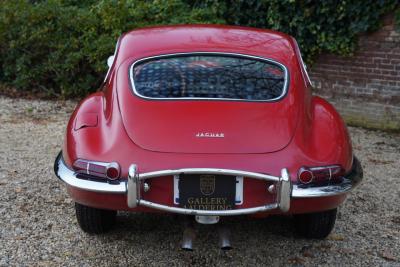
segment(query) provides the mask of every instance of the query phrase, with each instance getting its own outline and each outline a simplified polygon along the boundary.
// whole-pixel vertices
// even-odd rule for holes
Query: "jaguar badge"
[[[195,136],[199,138],[225,138],[224,133],[219,133],[203,132],[198,132]]]
[[[200,190],[203,195],[210,195],[214,193],[215,189],[215,175],[200,175]]]

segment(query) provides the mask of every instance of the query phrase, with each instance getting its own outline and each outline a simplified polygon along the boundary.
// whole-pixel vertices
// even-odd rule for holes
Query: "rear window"
[[[184,55],[166,56],[142,60],[133,64],[131,71],[131,78],[135,93],[141,97],[159,99],[226,99],[256,101],[262,101],[275,100],[283,96],[286,90],[287,71],[282,65],[273,61],[247,56],[225,55],[216,54],[212,55],[204,54],[206,55]]]

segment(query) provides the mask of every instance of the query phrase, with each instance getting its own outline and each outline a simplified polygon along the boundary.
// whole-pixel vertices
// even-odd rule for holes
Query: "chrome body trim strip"
[[[239,53],[219,52],[184,52],[180,53],[163,54],[139,59],[132,63],[129,70],[129,76],[131,83],[132,88],[135,95],[141,98],[151,100],[202,100],[225,101],[231,101],[254,102],[273,102],[282,99],[286,94],[288,90],[289,76],[288,70],[285,65],[277,61],[270,59],[257,56],[243,54]],[[251,100],[228,98],[199,98],[193,97],[171,98],[158,98],[148,97],[144,96],[137,92],[134,82],[133,75],[133,70],[136,65],[144,61],[161,58],[166,58],[176,56],[189,56],[192,55],[212,55],[233,56],[264,61],[270,63],[274,64],[282,68],[284,72],[284,83],[282,93],[280,96],[272,99],[260,100]]]
[[[343,182],[339,184],[335,185],[320,186],[316,187],[312,187],[302,188],[301,186],[297,185],[293,185],[292,197],[295,198],[305,198],[326,197],[340,195],[346,193],[350,191],[354,188],[354,185],[349,179],[343,178]]]

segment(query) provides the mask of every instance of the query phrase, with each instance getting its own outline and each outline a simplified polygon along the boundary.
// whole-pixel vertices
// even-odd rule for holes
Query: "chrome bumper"
[[[243,171],[222,169],[202,168],[193,168],[173,170],[167,170],[145,173],[138,173],[137,170],[136,165],[131,165],[129,169],[127,188],[127,201],[128,207],[133,208],[139,205],[155,209],[176,213],[188,215],[219,216],[239,215],[248,214],[266,211],[278,208],[283,212],[287,212],[290,208],[291,187],[292,187],[287,169],[282,169],[281,173],[281,177],[277,177],[263,174]],[[271,204],[250,208],[230,210],[215,211],[209,210],[198,210],[173,207],[160,204],[141,199],[140,194],[142,181],[146,179],[183,174],[220,174],[236,176],[240,176],[274,182],[276,183],[276,202]]]
[[[287,212],[290,208],[290,204],[291,198],[307,198],[326,197],[338,195],[346,193],[353,189],[362,179],[362,171],[360,163],[355,159],[352,172],[344,178],[342,183],[338,184],[318,187],[304,187],[291,183],[287,169],[282,169],[280,177],[251,172],[223,169],[199,168],[193,168],[173,170],[166,170],[144,173],[138,173],[135,165],[131,165],[129,169],[128,180],[117,183],[111,183],[87,180],[78,178],[76,173],[68,168],[64,162],[60,153],[55,162],[54,171],[58,178],[70,186],[83,190],[102,193],[115,194],[127,194],[127,201],[128,207],[133,208],[139,206],[143,206],[164,211],[188,215],[219,216],[240,215],[256,213],[275,209],[279,209],[283,212]],[[272,182],[275,184],[276,198],[277,202],[251,208],[217,211],[185,209],[186,208],[173,207],[148,201],[141,198],[140,193],[144,180],[166,176],[178,175],[183,173],[190,174],[222,174],[227,175],[240,176]]]

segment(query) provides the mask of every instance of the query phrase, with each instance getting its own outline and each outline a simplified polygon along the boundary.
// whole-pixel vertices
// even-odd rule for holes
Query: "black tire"
[[[76,218],[81,229],[85,232],[93,234],[100,234],[109,231],[113,226],[115,222],[117,211],[111,210],[107,210],[90,207],[77,203],[75,203]]]
[[[321,212],[304,214],[299,214],[294,216],[294,222],[297,232],[302,236],[307,238],[318,239],[323,239],[327,237],[331,232],[334,226],[336,220],[337,208],[330,210]]]

